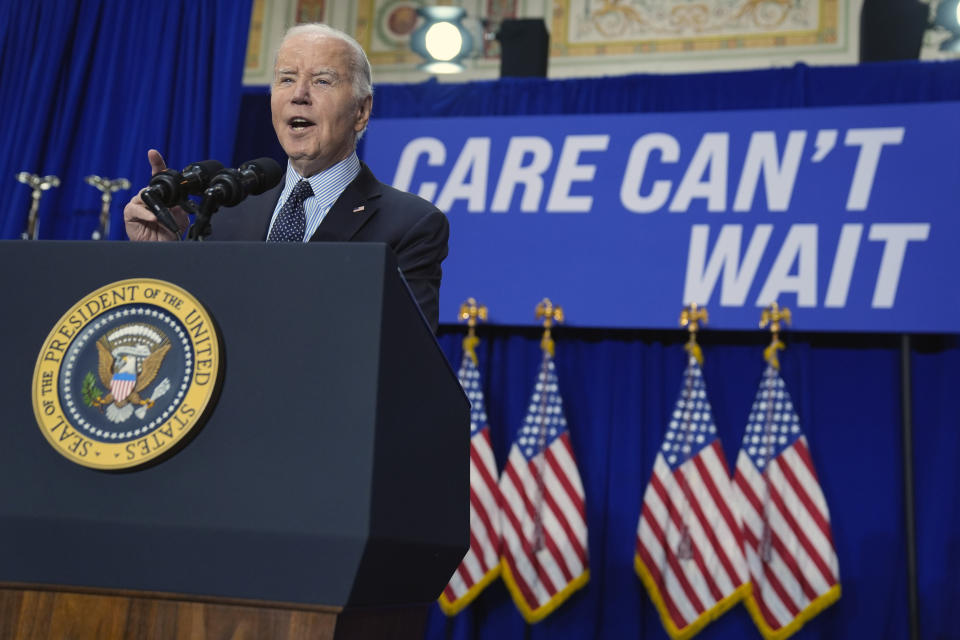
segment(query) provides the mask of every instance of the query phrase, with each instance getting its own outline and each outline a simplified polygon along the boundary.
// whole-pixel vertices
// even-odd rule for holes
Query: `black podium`
[[[217,615],[221,631],[241,618],[255,637],[334,637],[349,637],[347,618],[359,624],[436,598],[467,549],[469,523],[469,404],[384,244],[358,244],[0,242],[0,297],[3,301],[0,338],[0,637],[56,637],[55,623],[30,623],[60,611],[73,619],[71,637],[84,637],[76,616],[98,615],[96,637],[176,637],[183,632],[202,639]],[[188,290],[210,313],[219,330],[223,356],[219,395],[206,421],[177,453],[145,467],[116,473],[82,467],[49,446],[38,426],[31,403],[32,373],[44,339],[71,305],[103,285],[129,278],[156,278]],[[403,637],[405,622],[372,632],[372,637]],[[57,604],[56,594],[80,594],[73,603]],[[201,626],[184,632],[190,616]]]

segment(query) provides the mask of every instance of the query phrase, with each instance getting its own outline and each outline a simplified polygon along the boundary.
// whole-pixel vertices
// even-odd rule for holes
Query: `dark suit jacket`
[[[336,201],[309,241],[350,241],[387,243],[395,253],[401,270],[432,329],[436,333],[438,322],[438,293],[441,280],[441,262],[447,256],[449,228],[446,216],[429,202],[415,195],[398,190],[377,180],[368,167],[362,163],[360,172]],[[271,219],[283,187],[282,181],[276,187],[258,196],[251,196],[235,207],[223,208],[212,219],[212,231],[208,240],[265,240]]]

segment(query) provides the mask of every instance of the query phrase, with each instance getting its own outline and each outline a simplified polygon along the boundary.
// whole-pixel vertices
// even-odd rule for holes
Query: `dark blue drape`
[[[620,77],[556,80],[514,78],[457,85],[432,81],[417,85],[379,85],[376,90],[370,134],[374,136],[376,117],[433,117],[536,114],[653,112],[805,107],[954,100],[960,100],[960,62],[935,63],[895,62],[866,64],[853,67],[809,67],[797,64],[794,68],[677,75],[636,75]]]
[[[46,192],[39,208],[40,239],[88,239],[98,223],[101,193],[84,182],[85,175],[95,174],[110,178],[127,177],[133,189],[116,193],[112,209],[111,238],[123,238],[121,207],[150,178],[146,149],[156,147],[174,168],[209,157],[228,163],[232,157],[243,65],[252,0],[165,0],[161,2],[130,2],[126,0],[47,0],[35,3],[4,0],[0,5],[0,103],[0,181],[7,195],[0,218],[0,238],[16,238],[24,230],[31,190],[13,180],[19,171],[60,176],[62,187]]]
[[[682,332],[560,330],[556,331],[558,375],[586,493],[589,532],[591,578],[589,584],[543,622],[527,629],[500,580],[493,583],[471,606],[450,621],[435,606],[426,637],[436,639],[666,638],[659,619],[633,568],[634,539],[641,497],[679,389],[685,359]],[[793,395],[831,513],[843,596],[794,636],[798,638],[902,638],[908,635],[905,536],[904,538],[899,336],[787,334],[788,348],[781,358],[784,378]],[[960,63],[885,63],[852,67],[790,69],[669,76],[640,75],[617,78],[565,80],[511,79],[489,82],[377,86],[369,135],[376,135],[376,118],[780,108],[951,100],[960,100]],[[912,354],[915,429],[916,501],[921,627],[924,638],[957,638],[952,612],[960,598],[960,476],[955,463],[960,454],[960,416],[953,410],[952,389],[960,357],[956,336],[919,337]],[[540,359],[537,330],[491,326],[481,330],[480,363],[496,456],[501,468],[512,439],[523,418]],[[729,463],[734,461],[763,367],[761,352],[768,338],[762,334],[705,332],[703,336],[707,390]],[[698,638],[760,638],[744,608],[739,605],[702,631]],[[461,331],[443,326],[439,339],[451,362],[459,364]],[[251,92],[243,97],[252,115],[258,108],[267,113],[265,96]]]

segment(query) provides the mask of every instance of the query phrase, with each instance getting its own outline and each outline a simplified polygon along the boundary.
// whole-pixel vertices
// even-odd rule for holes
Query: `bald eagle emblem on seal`
[[[190,292],[171,282],[149,278],[133,278],[111,282],[83,296],[62,315],[50,331],[37,356],[31,389],[34,413],[43,436],[55,450],[73,463],[98,470],[132,469],[170,457],[186,445],[211,412],[219,392],[222,371],[220,337],[214,318]]]
[[[158,399],[170,390],[170,380],[165,378],[148,391],[156,378],[164,359],[171,347],[170,339],[155,326],[139,322],[119,326],[113,329],[96,341],[98,356],[98,376],[101,383],[109,391],[104,395],[90,374],[84,382],[84,400],[90,406],[101,408],[110,422],[119,423],[127,421],[134,413],[142,420]]]

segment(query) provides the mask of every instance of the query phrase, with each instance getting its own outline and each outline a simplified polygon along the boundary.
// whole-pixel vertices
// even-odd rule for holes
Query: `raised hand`
[[[126,204],[123,211],[125,228],[129,238],[134,241],[171,241],[177,239],[171,231],[159,223],[155,215],[143,202],[141,196],[143,188]],[[151,168],[151,175],[155,175],[167,167],[161,154],[156,149],[149,149],[148,158]],[[174,207],[170,210],[180,229],[180,237],[185,232],[189,225],[189,219],[187,214],[181,207]]]

